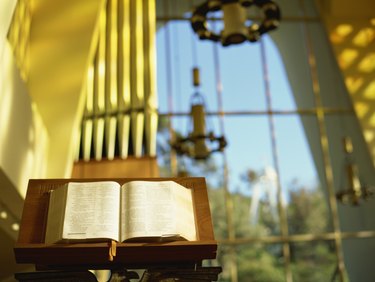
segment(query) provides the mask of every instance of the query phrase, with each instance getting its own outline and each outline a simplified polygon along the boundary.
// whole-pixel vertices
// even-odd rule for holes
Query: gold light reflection
[[[101,113],[105,111],[105,85],[106,63],[106,20],[107,22],[106,15],[106,11],[102,10],[100,15],[99,32],[99,39],[97,55],[97,74],[98,72],[96,94],[97,96],[96,111]]]
[[[44,122],[41,117],[37,106],[33,101],[31,104],[31,112],[26,114],[31,116],[29,123],[26,137],[24,141],[27,142],[27,149],[22,155],[23,160],[21,162],[19,176],[20,188],[20,192],[25,198],[27,187],[27,183],[30,178],[42,178],[46,177],[48,152],[50,141]]]
[[[367,27],[360,30],[354,38],[353,41],[354,45],[361,47],[365,47],[373,41],[375,37],[375,30],[372,28]]]
[[[136,110],[144,106],[144,67],[144,60],[143,47],[144,43],[143,38],[143,1],[134,1],[133,5],[131,5],[132,16],[131,17],[131,23],[134,27],[134,34],[131,35],[131,50],[135,51],[134,57],[131,60],[132,65],[131,74],[131,86],[132,92],[131,92],[133,103],[132,101],[133,110]],[[132,136],[134,155],[137,157],[141,156],[142,152],[142,148],[144,124],[144,116],[142,112],[133,111],[131,115],[132,123]]]
[[[119,2],[122,7],[123,15],[121,18],[122,24],[120,30],[121,30],[120,39],[120,46],[123,47],[119,50],[122,52],[122,61],[123,65],[122,69],[122,76],[119,76],[120,85],[119,90],[120,92],[119,107],[123,109],[128,109],[130,106],[130,83],[131,85],[130,78],[130,60],[124,59],[125,58],[130,58],[130,9],[125,8],[129,6],[128,0],[124,0]]]
[[[340,67],[344,69],[348,68],[357,57],[358,55],[358,51],[354,49],[351,49],[347,48],[343,50],[339,56],[339,63]]]
[[[28,77],[29,61],[29,39],[31,19],[31,14],[29,1],[21,0],[23,1],[18,1],[12,20],[12,23],[9,30],[8,35],[9,42],[11,43],[13,49],[17,64],[20,70],[21,76],[24,81],[27,81]]]
[[[8,215],[6,211],[2,211],[0,214],[0,218],[3,219],[7,219]]]
[[[343,42],[346,36],[350,34],[353,30],[353,28],[351,25],[347,24],[339,24],[333,31],[330,36],[331,41],[334,43],[339,43]]]
[[[109,85],[110,88],[108,92],[109,92],[108,99],[108,104],[111,111],[117,109],[117,103],[118,105],[117,97],[118,91],[117,86],[118,72],[117,68],[118,64],[118,33],[117,26],[118,19],[117,15],[118,9],[118,5],[117,0],[111,0],[109,8],[110,9],[109,14],[109,18],[108,23],[110,31],[107,36],[109,37],[108,43],[109,45],[108,55],[110,56],[109,60],[107,61],[108,65]]]
[[[375,113],[371,114],[371,117],[369,119],[369,123],[371,126],[375,126]]]
[[[99,35],[96,53],[92,69],[89,69],[87,76],[87,95],[85,119],[93,119],[92,125],[84,121],[82,129],[83,133],[90,132],[81,136],[85,138],[92,133],[93,145],[94,149],[90,150],[88,141],[82,141],[86,148],[83,155],[86,160],[94,150],[95,159],[99,160],[104,144],[106,151],[106,158],[113,159],[118,145],[118,153],[123,159],[128,155],[129,135],[131,134],[134,155],[139,156],[143,153],[142,147],[147,146],[145,152],[150,155],[155,155],[155,150],[149,149],[156,147],[155,135],[157,130],[157,111],[156,80],[154,72],[156,67],[155,48],[155,1],[121,0],[107,0],[101,12],[98,31]],[[132,130],[130,132],[130,122]]]
[[[359,88],[363,85],[363,81],[364,81],[362,77],[354,77],[350,76],[345,79],[345,83],[350,93],[353,94],[358,91]]]
[[[105,127],[106,127],[105,133],[105,137],[107,153],[107,159],[109,160],[113,160],[115,155],[115,149],[116,135],[116,131],[117,121],[116,117],[109,117],[107,118],[106,119],[106,123]]]
[[[146,150],[150,156],[156,156],[156,141],[158,121],[158,113],[154,110],[158,108],[158,102],[156,93],[157,89],[156,80],[156,40],[155,36],[156,30],[156,10],[155,1],[146,1],[145,4],[147,12],[147,15],[144,19],[145,31],[146,35],[144,39],[145,46],[148,46],[145,49],[145,98],[146,116],[145,120],[146,144]]]
[[[91,144],[93,132],[93,121],[91,120],[86,120],[83,124],[82,129],[82,133],[81,131],[82,136],[82,140],[83,154],[83,158],[85,161],[89,161],[90,159],[91,148]]]
[[[11,227],[13,231],[19,231],[19,224],[17,223],[13,223]]]
[[[355,103],[355,107],[357,115],[361,118],[362,118],[366,115],[369,110],[369,106],[366,103],[360,102],[359,101]]]
[[[130,58],[130,35],[131,31],[130,24],[130,17],[129,0],[120,0],[119,3],[119,8],[123,13],[120,18],[119,36],[119,49],[120,53],[119,58],[122,63],[122,68],[119,69],[119,110],[129,110],[131,103],[131,91],[130,87],[131,83],[130,78],[130,69],[131,67],[130,60],[123,58]],[[130,115],[120,115],[118,121],[119,154],[121,158],[125,159],[128,155],[129,140],[130,124]]]
[[[91,64],[88,69],[87,75],[86,92],[86,111],[89,115],[90,114],[93,112],[94,106],[94,75],[95,73],[94,66],[95,65]]]
[[[375,70],[375,53],[372,52],[365,56],[361,61],[358,66],[358,70],[362,72],[369,73]]]
[[[13,102],[14,96],[14,83],[5,83],[1,85],[0,98],[0,118],[1,122],[0,131],[0,148],[4,148],[3,145],[6,139],[10,125],[11,110]],[[14,58],[11,54],[11,50],[7,44],[4,49],[3,64],[0,69],[4,72],[3,77],[4,81],[13,81],[12,75],[15,67],[12,60]],[[0,155],[0,162],[2,161],[3,155]]]
[[[94,108],[94,90],[95,70],[95,66],[92,62],[89,67],[87,72],[86,83],[85,88],[86,86],[86,100],[85,115],[89,115],[93,114]],[[83,122],[81,132],[82,153],[84,161],[89,161],[90,159],[91,148],[91,144],[93,128],[93,121],[88,119]],[[79,149],[76,157],[78,161],[79,155]]]
[[[133,71],[135,74],[135,85],[133,94],[134,94],[137,106],[143,106],[144,92],[143,78],[144,68],[144,60],[143,62],[144,56],[142,51],[143,45],[143,12],[142,14],[143,5],[141,1],[135,1],[135,6],[133,11],[134,15],[133,14],[134,19],[133,23],[135,27],[134,36],[133,40],[134,42],[132,47],[136,50],[134,61],[134,67]]]
[[[98,161],[102,159],[103,144],[104,128],[104,118],[95,118],[93,124],[94,125],[93,132],[94,138],[93,136],[94,142],[93,141],[95,160],[99,160]]]
[[[107,64],[107,70],[106,77],[107,75],[106,101],[106,105],[107,111],[113,112],[117,111],[118,107],[118,87],[117,89],[118,81],[118,9],[118,0],[112,0],[108,1],[107,12],[107,39],[106,37],[107,45],[107,58],[106,56]],[[105,121],[105,135],[107,158],[110,160],[114,159],[115,151],[117,118],[113,117],[107,117]]]
[[[105,89],[106,61],[106,26],[107,20],[106,15],[106,11],[107,10],[103,9],[100,14],[99,27],[99,37],[97,50],[96,57],[96,72],[93,72],[98,75],[95,77],[96,83],[94,87],[94,93],[96,101],[94,111],[95,113],[100,114],[105,112]],[[93,122],[93,136],[94,158],[97,160],[101,160],[103,148],[104,124],[104,118],[96,118]]]
[[[375,99],[375,81],[372,81],[372,82],[368,84],[368,85],[364,91],[363,97],[364,96],[366,98],[371,99]]]
[[[343,37],[345,37],[352,32],[353,28],[350,24],[341,24],[337,26],[336,30],[337,34],[338,34]]]
[[[375,73],[375,53],[374,49],[375,39],[375,17],[359,21],[352,19],[344,19],[340,22],[334,21],[330,18],[326,18],[329,28],[330,40],[333,45],[336,57],[343,74],[348,92],[351,94],[356,112],[372,154],[373,161],[375,165],[375,129],[374,118],[371,113],[375,113],[375,81],[373,77]]]
[[[365,131],[364,129],[364,136],[367,142],[371,142],[375,139],[374,138],[375,135],[373,130],[366,129]],[[374,149],[375,151],[375,148]]]

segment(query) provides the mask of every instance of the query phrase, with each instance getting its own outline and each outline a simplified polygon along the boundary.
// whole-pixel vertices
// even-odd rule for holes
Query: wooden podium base
[[[218,280],[218,276],[222,271],[221,267],[206,267],[184,268],[185,267],[175,268],[158,268],[145,270],[141,279],[136,271],[120,270],[112,271],[112,275],[108,282],[122,281],[157,282],[170,282],[174,281],[183,282],[194,282],[198,281],[203,282],[210,282]],[[15,274],[16,280],[22,282],[32,282],[40,281],[45,282],[49,281],[54,282],[60,281],[75,282],[96,282],[97,280],[95,275],[89,271],[48,271],[44,272],[20,273]]]
[[[96,282],[97,280],[95,275],[89,271],[48,271],[44,272],[38,272],[16,273],[14,278],[18,281],[33,282],[42,281],[40,282],[55,281],[78,282]]]

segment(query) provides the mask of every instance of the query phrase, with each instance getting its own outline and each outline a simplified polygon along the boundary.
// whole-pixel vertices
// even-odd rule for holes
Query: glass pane
[[[229,188],[233,203],[233,210],[231,214],[234,227],[235,237],[240,238],[259,237],[279,234],[279,228],[277,206],[277,185],[272,160],[269,129],[268,131],[268,117],[246,116],[248,117],[225,117],[225,132],[228,142],[228,146],[225,150],[228,164],[229,174]]]
[[[332,241],[318,241],[314,242],[292,243],[290,244],[293,281],[315,282],[318,281],[339,281],[338,276],[336,279],[332,279],[335,275],[337,264],[334,242]]]
[[[159,169],[159,173],[161,177],[173,177],[172,173],[171,164],[171,147],[170,143],[171,137],[169,127],[169,123],[174,121],[166,116],[160,116],[158,122],[157,145],[156,143],[157,153],[157,160]]]
[[[213,187],[208,183],[208,193],[210,205],[211,215],[213,223],[214,234],[216,240],[224,239],[228,238],[227,219],[226,212],[225,191],[223,187]]]
[[[243,44],[223,47],[219,44],[219,54],[220,74],[223,91],[223,106],[225,111],[236,111],[265,110],[266,108],[264,92],[264,87],[263,76],[259,44],[260,43],[245,43]]]
[[[157,84],[158,94],[159,112],[167,112],[169,109],[169,100],[168,96],[171,95],[172,78],[169,75],[170,71],[170,64],[168,60],[167,54],[171,44],[168,44],[167,40],[170,28],[168,24],[163,24],[163,26],[158,29],[156,38],[157,42],[157,59],[158,57],[157,66]]]
[[[159,105],[160,112],[166,112],[170,110],[173,112],[189,112],[192,101],[192,95],[198,91],[204,98],[207,112],[212,111],[216,111],[218,106],[216,89],[217,81],[215,75],[213,51],[214,45],[208,41],[200,41],[197,36],[192,30],[188,21],[171,21],[163,27],[159,28],[157,35],[157,55],[159,59],[157,64]],[[192,71],[194,67],[198,67],[199,70],[200,84],[197,88],[193,86],[193,76]]]
[[[225,150],[229,167],[230,191],[247,195],[251,194],[248,182],[242,180],[249,170],[254,171],[262,171],[273,162],[270,149],[270,136],[268,128],[267,117],[259,116],[248,116],[244,117],[226,116],[224,125],[225,131],[225,136],[228,142],[228,144]]]
[[[269,282],[281,282],[285,281],[284,261],[282,257],[282,246],[279,244],[272,244],[266,245],[258,243],[254,243],[252,244],[240,245],[236,246],[236,257],[237,265],[238,281],[246,281]]]
[[[217,255],[217,259],[212,262],[212,266],[213,265],[217,264],[222,267],[222,271],[219,277],[218,281],[223,282],[228,282],[233,281],[232,279],[232,275],[236,275],[237,274],[236,267],[236,254],[235,247],[223,244],[219,244],[218,247]]]
[[[282,258],[282,246],[278,244],[268,245],[257,243],[253,243],[251,244],[244,244],[232,246],[225,244],[219,244],[218,249],[217,260],[206,261],[203,265],[212,266],[220,265],[223,270],[219,277],[219,281],[245,281],[268,282],[285,282],[284,261]]]
[[[286,204],[289,232],[291,234],[323,233],[328,231],[331,225],[331,221],[329,215],[328,202],[319,181],[311,151],[310,143],[317,139],[311,137],[309,141],[304,134],[303,125],[300,120],[299,116],[278,116],[274,118],[276,143],[280,173],[280,181],[283,192],[284,200]],[[314,118],[308,117],[303,117],[307,126],[307,119],[313,124]]]
[[[222,98],[223,109],[231,114],[224,117],[224,128],[221,129],[218,117],[207,118],[215,135],[225,134],[228,144],[224,154],[216,153],[206,162],[198,162],[185,157],[177,157],[177,166],[185,169],[189,176],[205,176],[207,184],[216,239],[227,239],[231,231],[237,239],[260,238],[272,235],[280,235],[276,194],[279,177],[285,204],[290,235],[332,232],[332,221],[327,202],[328,198],[326,175],[327,156],[323,157],[322,148],[325,140],[321,139],[316,117],[312,115],[295,116],[291,115],[274,115],[276,144],[277,153],[273,156],[269,119],[266,115],[256,115],[250,111],[266,111],[265,80],[269,80],[272,110],[293,110],[297,107],[304,113],[316,109],[311,70],[308,58],[308,47],[312,47],[316,60],[321,100],[324,107],[339,109],[348,109],[350,104],[342,78],[338,75],[336,62],[332,60],[330,50],[322,47],[327,46],[327,39],[320,24],[312,17],[303,23],[295,20],[301,18],[303,4],[309,17],[316,16],[312,1],[280,1],[280,8],[284,18],[295,19],[282,21],[278,29],[263,37],[268,73],[268,77],[264,76],[261,58],[260,43],[246,43],[235,46],[223,47],[218,43],[199,40],[192,30],[188,21],[175,21],[158,30],[158,84],[160,112],[167,111],[189,113],[191,104],[191,95],[197,90],[205,97],[206,112],[217,112]],[[241,281],[285,281],[281,245],[266,245],[255,243],[231,247],[220,243],[217,261],[211,261],[211,265],[220,265],[224,268],[219,281],[230,281],[236,277]],[[316,241],[301,243],[291,243],[292,268],[294,281],[331,281],[336,267],[335,245],[330,241]],[[348,128],[350,137],[360,136],[362,132],[353,130],[353,119],[347,128],[345,120],[329,113],[325,118],[329,149],[329,161],[332,168],[335,191],[340,187],[345,157],[342,152],[342,138]],[[374,239],[344,239],[344,253],[349,274],[353,281],[365,281],[364,275],[372,266],[363,257],[370,257]],[[373,229],[369,214],[371,202],[366,202],[363,210],[338,204],[341,230],[348,232]],[[354,149],[362,148],[357,160],[361,163],[360,172],[365,171],[366,181],[373,181],[373,164],[367,160],[366,144],[357,138]],[[172,128],[184,137],[191,132],[189,116],[173,118]],[[199,66],[201,84],[198,89],[192,87],[192,66]],[[160,138],[166,149],[169,142],[168,130],[160,130]],[[225,164],[229,170],[228,187],[225,186]],[[222,28],[222,22],[209,25],[216,30]],[[157,159],[168,159],[167,149]],[[306,46],[307,35],[311,38],[312,46]],[[222,87],[222,97],[217,97],[218,87]],[[178,6],[177,1],[171,1],[171,8]],[[256,14],[257,7],[251,7],[252,15]],[[230,201],[225,192],[226,188],[230,191]],[[177,16],[185,13],[180,11],[172,14]]]
[[[321,187],[304,187],[303,184],[295,183],[293,188],[289,191],[288,196],[287,211],[289,234],[306,234],[310,233],[319,234],[327,232],[332,228],[326,200],[320,188]]]
[[[216,43],[212,43],[211,41],[203,40],[199,40],[196,34],[191,35],[195,41],[194,41],[192,49],[196,48],[197,55],[196,60],[197,61],[192,63],[199,68],[200,78],[200,85],[198,88],[199,92],[205,96],[206,101],[207,111],[217,111],[218,107],[217,84],[217,80],[215,76],[215,69],[213,49]],[[193,33],[193,30],[188,32]],[[185,53],[180,55],[185,56]]]
[[[260,196],[259,190],[254,190],[253,194],[250,196],[237,193],[231,195],[233,206],[232,217],[234,224],[236,238],[263,238],[267,236],[276,235],[280,235],[279,218],[276,204],[277,200],[275,197],[271,198],[268,194]]]
[[[303,125],[301,124],[300,117],[296,115],[289,116],[276,116],[273,118],[275,126],[275,134],[280,171],[281,186],[286,187],[297,180],[301,183],[310,188],[317,182],[317,176],[310,148],[305,135]]]
[[[194,93],[192,77],[192,71],[193,65],[191,44],[192,36],[190,25],[187,21],[172,21],[158,29],[157,35],[157,54],[158,58],[157,65],[157,70],[159,105],[159,111],[164,112],[171,110],[174,112],[189,111],[190,100],[190,96]]]

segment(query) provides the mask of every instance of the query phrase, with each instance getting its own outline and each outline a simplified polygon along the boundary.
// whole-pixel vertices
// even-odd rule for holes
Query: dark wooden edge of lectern
[[[204,259],[216,259],[217,243],[214,236],[205,179],[200,177],[185,177],[181,178],[123,178],[105,179],[101,178],[95,179],[33,179],[29,181],[21,222],[18,240],[14,248],[16,263],[35,264],[37,269],[83,268],[98,269],[111,269],[121,267],[137,267],[142,268],[167,264],[192,264],[201,263]],[[112,180],[121,184],[134,180],[158,181],[167,180],[172,180],[188,188],[193,190],[194,207],[198,241],[179,241],[160,243],[114,243],[109,242],[95,243],[49,244],[44,243],[49,197],[50,191],[72,181],[81,182],[97,181]]]

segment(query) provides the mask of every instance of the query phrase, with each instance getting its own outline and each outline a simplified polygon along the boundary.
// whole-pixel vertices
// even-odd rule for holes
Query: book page
[[[67,185],[50,191],[49,200],[48,214],[47,221],[45,239],[45,243],[49,244],[54,243],[62,239],[62,233],[64,217],[66,200],[67,192]]]
[[[195,216],[194,207],[193,203],[192,190],[185,187],[179,184],[174,182],[174,196],[177,208],[176,209],[176,217],[178,218],[177,225],[178,232],[182,235],[181,236],[190,241],[198,240],[197,239],[196,227],[195,220]]]
[[[132,181],[123,185],[121,197],[122,212],[121,215],[121,241],[136,237],[143,238],[148,237],[175,238],[181,235],[180,233],[178,221],[180,221],[179,214],[187,218],[186,214],[182,215],[184,213],[177,211],[181,208],[177,206],[177,200],[181,203],[185,201],[181,198],[188,199],[180,193],[176,201],[175,186],[179,184],[172,181],[162,181],[158,182],[152,181]],[[190,196],[190,202],[192,207],[191,192],[186,187],[181,186]],[[195,225],[193,227],[195,231]],[[193,217],[194,224],[194,214]]]
[[[120,184],[110,181],[101,181],[99,182],[71,182],[68,186],[68,190],[65,217],[64,222],[63,239],[67,240],[105,238],[113,239],[118,241],[119,233],[119,214]]]

